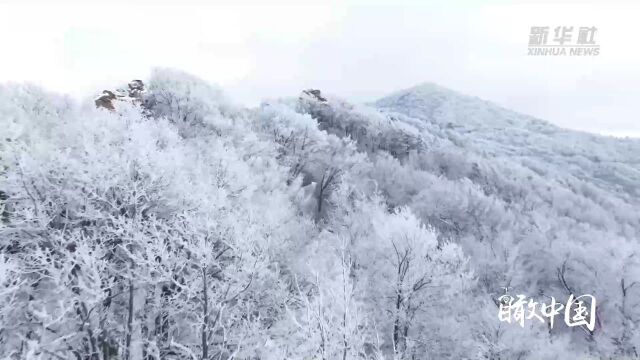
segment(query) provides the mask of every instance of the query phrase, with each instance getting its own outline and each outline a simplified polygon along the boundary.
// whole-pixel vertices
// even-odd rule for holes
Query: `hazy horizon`
[[[458,92],[487,100],[509,109],[545,120],[564,128],[621,136],[640,136],[640,124],[635,119],[636,85],[640,79],[640,49],[631,45],[635,40],[628,30],[635,22],[634,14],[640,13],[640,5],[621,1],[604,4],[592,2],[540,3],[492,1],[459,1],[443,4],[409,1],[398,3],[379,1],[365,4],[359,1],[297,2],[284,1],[266,5],[250,1],[238,2],[164,1],[157,3],[140,0],[131,2],[63,2],[53,5],[38,1],[0,1],[0,39],[6,54],[0,61],[0,81],[30,81],[51,90],[77,96],[88,96],[134,78],[145,78],[153,67],[170,67],[179,69],[220,85],[233,101],[246,105],[254,105],[265,99],[297,95],[304,88],[316,88],[358,102],[368,102],[420,83],[431,82]],[[530,29],[535,26],[550,26],[549,40],[556,26],[573,27],[574,38],[580,26],[596,26],[595,40],[602,48],[598,56],[527,56]]]

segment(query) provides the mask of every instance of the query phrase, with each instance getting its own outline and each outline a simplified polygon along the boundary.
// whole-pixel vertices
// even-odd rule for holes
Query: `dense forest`
[[[529,359],[636,358],[640,351],[640,140],[613,138],[566,130],[478,99],[426,83],[368,104],[354,104],[316,90],[303,90],[298,97],[267,101],[252,109],[236,105],[217,87],[178,70],[156,69],[148,80],[129,84],[129,93],[106,92],[97,100],[80,101],[26,84],[0,84],[0,359],[152,360],[169,359]],[[499,298],[506,293],[525,295],[541,303],[591,293],[597,300],[596,327],[566,326],[560,314],[554,323],[530,319],[523,325],[498,320]]]

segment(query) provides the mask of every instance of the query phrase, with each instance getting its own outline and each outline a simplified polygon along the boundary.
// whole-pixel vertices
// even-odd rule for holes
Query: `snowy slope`
[[[596,185],[612,192],[625,193],[636,201],[640,196],[640,139],[621,139],[562,129],[547,122],[503,108],[490,102],[474,97],[463,95],[436,85],[427,83],[391,95],[375,102],[375,106],[386,112],[397,112],[436,125],[450,136],[458,139],[461,146],[475,153],[490,157],[509,158],[545,176],[551,176],[560,179],[569,174],[579,179],[591,181]]]
[[[5,131],[0,142],[0,355],[13,359],[85,358],[124,359],[390,359],[505,359],[636,358],[640,341],[640,143],[566,130],[487,102],[429,84],[402,91],[368,105],[359,105],[310,89],[295,98],[267,102],[251,110],[231,104],[220,89],[184,72],[157,68],[140,100],[109,107],[80,102],[27,85],[0,85],[0,127]],[[559,314],[554,325],[529,317],[526,326],[499,321],[497,303],[505,288],[541,303],[591,293],[598,301],[596,326],[567,327]]]
[[[572,337],[571,354],[596,340],[599,353],[635,354],[638,334],[634,329],[640,318],[639,307],[628,305],[640,297],[632,285],[640,279],[638,239],[640,235],[640,141],[619,139],[563,129],[541,120],[505,109],[489,102],[461,94],[430,84],[426,84],[390,95],[369,106],[356,105],[324,95],[325,101],[301,97],[302,111],[314,117],[322,129],[355,141],[360,149],[368,153],[374,167],[369,175],[390,206],[408,206],[427,224],[436,229],[442,242],[452,241],[461,245],[478,279],[479,292],[496,299],[506,286],[515,294],[538,294],[537,301],[544,301],[552,296],[557,299],[576,293],[591,293],[599,299],[602,324],[585,338],[578,332],[556,332],[551,341],[561,334]],[[515,358],[528,354],[532,359],[567,358],[563,355],[545,355],[509,337],[511,329],[504,333],[500,325],[471,315],[470,319],[485,330],[480,331],[490,344],[489,358]],[[528,335],[544,342],[545,335],[533,332]]]

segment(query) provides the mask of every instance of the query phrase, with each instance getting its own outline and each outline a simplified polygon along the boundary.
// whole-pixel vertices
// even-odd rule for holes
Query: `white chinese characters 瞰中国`
[[[506,294],[499,298],[499,310],[498,317],[500,321],[510,323],[515,323],[523,327],[526,320],[536,319],[543,323],[548,319],[550,328],[553,328],[555,316],[560,315],[564,309],[564,318],[565,324],[569,327],[584,326],[590,331],[595,330],[596,318],[596,300],[594,296],[587,294],[576,297],[572,293],[565,304],[560,303],[552,296],[549,304],[544,303],[540,303],[523,295],[519,295],[513,296]]]

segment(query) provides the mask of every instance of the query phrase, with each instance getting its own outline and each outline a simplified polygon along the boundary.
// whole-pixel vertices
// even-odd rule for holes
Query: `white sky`
[[[356,101],[370,101],[394,91],[428,81],[548,120],[563,127],[610,134],[640,136],[640,118],[636,109],[640,94],[640,50],[637,26],[640,13],[640,3],[631,1],[565,2],[448,1],[281,1],[274,3],[251,1],[121,1],[117,0],[62,2],[0,0],[0,81],[31,81],[50,89],[84,97],[134,78],[145,78],[153,66],[176,67],[223,86],[231,99],[253,106],[265,98],[297,95],[302,89],[313,87]],[[574,26],[574,37],[579,26],[597,26],[596,41],[601,47],[599,57],[540,57],[526,56],[530,26]]]

